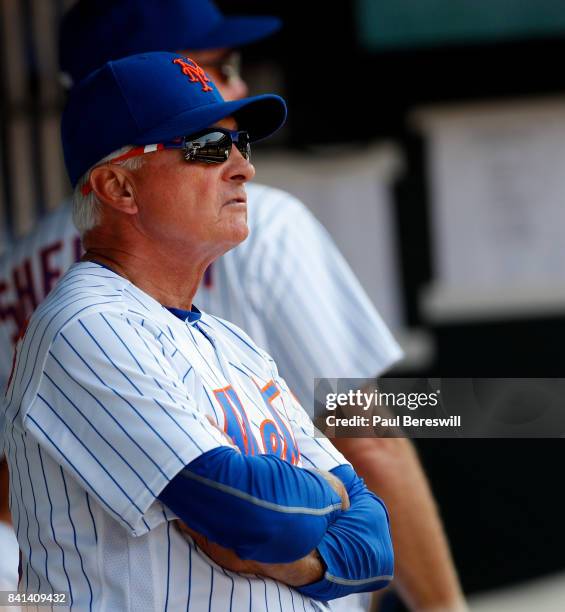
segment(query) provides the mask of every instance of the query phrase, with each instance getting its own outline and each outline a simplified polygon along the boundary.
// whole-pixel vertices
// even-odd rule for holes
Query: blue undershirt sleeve
[[[329,600],[345,596],[352,593],[374,591],[387,586],[393,577],[394,561],[388,514],[383,502],[366,488],[364,483],[355,473],[351,466],[343,465],[330,471],[344,482],[350,498],[350,509],[341,513],[329,527],[317,548],[326,568],[323,578],[318,582],[298,588],[301,593],[317,600]]]
[[[244,456],[227,445],[208,451],[190,463],[170,481],[158,498],[190,527],[220,545],[234,550],[241,559],[250,559],[267,563],[279,563],[292,562],[305,556],[318,546],[331,523],[341,514],[341,500],[324,478],[315,472],[294,466],[273,455]]]

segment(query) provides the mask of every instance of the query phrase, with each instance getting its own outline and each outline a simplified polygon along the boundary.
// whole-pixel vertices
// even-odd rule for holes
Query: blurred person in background
[[[304,406],[313,406],[313,383],[315,377],[374,379],[402,357],[401,350],[327,233],[299,200],[286,193],[254,182],[247,186],[250,239],[211,265],[194,301],[203,309],[238,324],[272,354],[287,381]],[[278,18],[223,16],[209,0],[80,0],[63,18],[60,35],[60,64],[67,83],[77,82],[107,61],[140,52],[162,50],[186,52],[205,69],[227,101],[246,96],[247,86],[239,74],[235,48],[270,35],[281,26]],[[370,488],[383,498],[389,507],[396,555],[395,587],[410,610],[464,610],[464,601],[433,497],[411,441],[401,438],[379,439],[334,439],[333,443],[350,460]],[[5,355],[11,354],[19,327],[67,269],[82,253],[68,202],[41,222],[34,232],[18,244],[14,252],[0,261],[0,281],[12,288],[13,304],[0,324],[0,342],[6,346]],[[362,602],[349,599],[334,602],[334,609],[359,610]],[[5,379],[9,371],[7,359],[0,360]],[[35,287],[33,270],[42,283]]]

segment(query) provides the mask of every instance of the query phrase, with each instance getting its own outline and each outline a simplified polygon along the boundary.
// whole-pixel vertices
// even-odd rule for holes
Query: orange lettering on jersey
[[[190,82],[199,82],[202,86],[202,91],[213,91],[213,88],[208,85],[210,81],[202,68],[193,60],[187,57],[186,59],[177,58],[173,60],[173,63],[181,66],[183,74],[189,77]]]
[[[283,414],[272,406],[273,401],[282,396],[280,390],[273,380],[269,381],[261,388],[255,379],[252,380],[260,392],[263,400],[265,404],[272,416],[273,420],[267,419],[263,421],[260,427],[263,442],[266,452],[276,454],[286,461],[294,465],[298,465],[300,458],[300,452],[287,415],[287,423],[283,418]],[[284,401],[282,405],[284,411]]]

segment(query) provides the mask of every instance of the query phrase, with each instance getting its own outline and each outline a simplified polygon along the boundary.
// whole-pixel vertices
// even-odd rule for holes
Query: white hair
[[[88,184],[91,171],[96,167],[102,165],[109,160],[122,155],[129,151],[134,147],[126,146],[108,155],[91,167],[79,180],[74,190],[73,197],[73,206],[72,215],[73,221],[82,238],[84,234],[99,225],[101,218],[101,204],[96,195],[92,190],[86,195],[83,194],[83,187]],[[122,167],[131,170],[135,170],[141,167],[144,162],[143,156],[138,156],[117,163]]]

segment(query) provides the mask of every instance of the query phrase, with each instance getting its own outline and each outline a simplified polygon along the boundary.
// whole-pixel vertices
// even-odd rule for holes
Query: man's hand
[[[294,562],[277,564],[261,563],[257,561],[240,559],[234,551],[210,541],[206,537],[192,529],[180,520],[176,522],[180,530],[191,537],[200,549],[210,558],[224,569],[240,573],[257,574],[277,580],[291,586],[297,587],[319,581],[323,576],[325,569],[322,561],[316,550],[311,551],[308,555]],[[330,486],[339,496],[342,502],[342,510],[347,510],[350,506],[349,497],[344,485],[341,480],[329,472],[321,470],[311,470],[323,477]],[[239,452],[240,450],[231,439],[210,416],[206,416],[208,420],[223,436],[227,444]]]
[[[332,488],[340,497],[342,501],[342,509],[343,511],[347,510],[350,506],[349,496],[345,487],[342,481],[331,473],[326,471],[321,470],[311,469],[310,471],[316,472],[325,479]]]
[[[274,564],[257,564],[258,570],[256,573],[266,576],[293,587],[299,587],[316,582],[322,579],[325,569],[323,562],[317,551],[313,550],[306,556],[292,563]]]
[[[240,573],[256,574],[274,579],[290,586],[297,587],[316,582],[322,578],[324,571],[324,567],[320,557],[315,550],[303,558],[291,563],[272,564],[240,559],[234,551],[210,541],[206,537],[195,531],[179,520],[177,523],[180,530],[191,537],[202,551],[216,563],[227,570]]]

